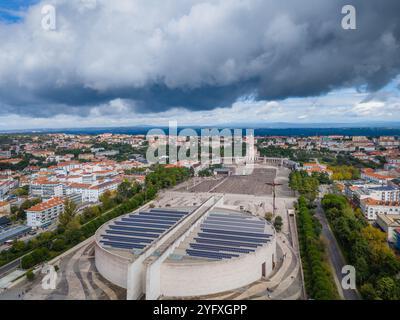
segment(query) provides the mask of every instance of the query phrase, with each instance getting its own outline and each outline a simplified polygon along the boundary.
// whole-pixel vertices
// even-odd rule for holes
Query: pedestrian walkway
[[[7,275],[4,277],[0,278],[0,291],[8,288],[11,284],[25,273],[25,271],[21,270],[16,270],[11,273]]]

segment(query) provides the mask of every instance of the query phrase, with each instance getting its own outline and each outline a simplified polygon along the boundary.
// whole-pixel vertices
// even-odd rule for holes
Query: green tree
[[[66,246],[65,241],[62,239],[57,239],[53,242],[52,246],[52,250],[57,251],[59,252],[64,250]]]
[[[122,202],[129,198],[133,196],[132,184],[127,180],[125,180],[118,186],[117,193],[117,197],[120,203],[121,202]]]
[[[28,270],[26,273],[26,276],[28,280],[32,282],[34,280],[35,276],[35,275],[32,270]]]
[[[112,194],[110,191],[106,191],[100,196],[100,200],[102,203],[103,210],[106,211],[110,209],[114,206],[114,203],[112,198]]]
[[[21,252],[25,250],[26,246],[24,241],[14,241],[12,248],[13,251],[17,252]]]
[[[383,277],[378,280],[376,286],[376,290],[377,294],[381,299],[386,300],[397,300],[400,298],[399,295],[399,286],[397,285],[395,280],[389,277]]]
[[[271,222],[273,218],[273,214],[271,212],[267,212],[266,214],[265,212],[265,219],[269,222]]]
[[[74,219],[77,213],[77,207],[75,203],[72,200],[68,199],[67,199],[64,204],[64,211],[63,213],[59,215],[59,223],[61,227],[67,228],[68,224]]]
[[[278,233],[279,232],[280,232],[282,228],[283,224],[283,221],[281,216],[277,216],[274,221],[274,227]]]
[[[28,269],[34,266],[35,264],[35,262],[33,256],[31,254],[27,254],[29,255],[24,256],[21,261],[21,267],[24,269]]]

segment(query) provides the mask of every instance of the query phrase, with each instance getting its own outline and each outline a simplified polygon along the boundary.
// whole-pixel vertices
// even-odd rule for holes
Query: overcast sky
[[[328,0],[287,0],[283,1],[269,0],[55,0],[40,1],[30,0],[0,1],[0,129],[17,129],[30,128],[149,125],[166,125],[169,120],[176,120],[183,125],[207,125],[227,123],[320,122],[400,121],[400,0]],[[343,5],[353,3],[357,10],[357,30],[342,30],[341,23]],[[56,30],[48,32],[42,28],[42,9],[44,4],[53,4],[57,13]]]

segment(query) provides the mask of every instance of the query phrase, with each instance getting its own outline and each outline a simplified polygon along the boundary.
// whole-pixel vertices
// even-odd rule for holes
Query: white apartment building
[[[11,151],[7,150],[0,150],[0,158],[11,158]]]
[[[8,180],[0,180],[0,200],[4,198],[6,198],[6,196],[11,189],[15,186],[15,184],[12,180],[6,179]]]
[[[394,179],[394,177],[379,173],[374,172],[374,171],[375,170],[368,168],[361,170],[361,179],[375,183],[382,184],[386,184],[393,179]]]
[[[108,181],[82,189],[82,198],[83,202],[88,202],[95,203],[99,201],[100,196],[106,192],[106,191],[110,191],[117,190],[118,186],[121,182],[118,180],[111,180],[113,181]]]
[[[63,184],[59,182],[53,181],[43,180],[45,181],[39,180],[41,181],[33,181],[30,185],[30,195],[34,197],[39,197],[45,199],[49,199],[53,197],[59,197],[63,196]]]
[[[359,188],[354,191],[354,195],[353,199],[358,203],[359,203],[364,199],[370,198],[375,200],[389,202],[400,202],[400,188],[393,186],[382,185],[384,186],[376,186],[370,187],[368,186]]]
[[[38,228],[47,226],[57,221],[59,216],[64,210],[64,199],[58,197],[54,197],[54,198],[36,205],[30,208],[26,211],[27,215],[27,225],[33,228]]]
[[[374,221],[377,219],[377,215],[379,214],[388,215],[399,215],[400,213],[400,202],[392,202],[375,200],[370,198],[369,198],[361,200],[360,206],[366,218],[366,219]]]

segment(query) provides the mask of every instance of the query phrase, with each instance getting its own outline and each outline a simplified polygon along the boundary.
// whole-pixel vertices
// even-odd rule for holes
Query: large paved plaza
[[[289,170],[283,167],[278,168],[256,165],[253,171],[250,175],[234,175],[226,177],[218,177],[194,178],[175,189],[177,191],[182,191],[194,193],[205,192],[227,194],[236,194],[262,196],[272,195],[273,191],[271,183],[276,183],[276,195],[280,197],[293,197],[293,191],[288,186],[288,178]]]

